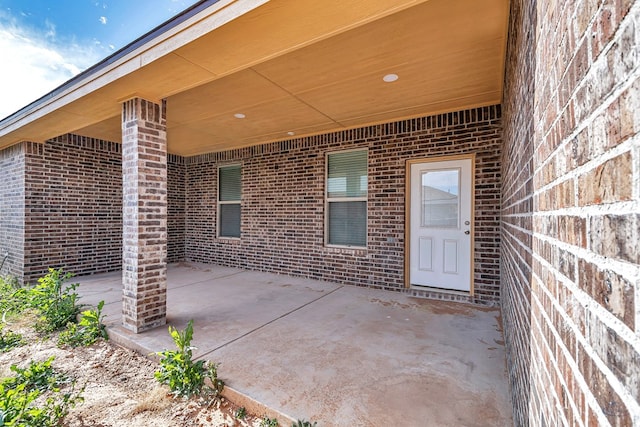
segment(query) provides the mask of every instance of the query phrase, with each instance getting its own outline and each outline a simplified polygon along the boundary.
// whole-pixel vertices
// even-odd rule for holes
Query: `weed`
[[[240,420],[244,420],[246,417],[247,416],[247,412],[245,407],[242,407],[238,408],[235,414],[235,418]]]
[[[190,320],[185,330],[181,332],[169,325],[169,332],[178,350],[173,351],[167,350],[156,353],[161,356],[160,365],[160,370],[155,372],[155,378],[162,384],[168,385],[171,391],[175,396],[188,397],[199,394],[203,391],[205,378],[209,378],[213,386],[206,389],[216,396],[222,391],[225,383],[217,378],[217,364],[201,360],[193,362],[192,357],[192,349],[191,343],[193,336],[193,320]]]
[[[29,292],[27,288],[21,288],[15,278],[0,277],[0,314],[3,320],[8,315],[13,315],[21,312],[29,306]]]
[[[317,426],[317,422],[314,422],[312,425],[311,421],[301,420],[297,420],[297,423],[293,422],[291,427],[315,427]]]
[[[100,301],[96,309],[83,311],[80,316],[80,321],[77,323],[68,323],[65,331],[61,332],[58,338],[58,345],[68,345],[72,347],[84,346],[88,346],[94,343],[101,338],[108,339],[105,326],[102,322],[102,310],[104,306],[104,301]]]
[[[0,384],[0,426],[7,426],[44,427],[60,425],[61,421],[75,404],[83,400],[81,395],[85,388],[75,391],[75,382],[51,368],[53,357],[44,362],[31,362],[29,366],[23,369],[12,365],[11,370],[17,375],[4,379]],[[61,391],[60,385],[70,384],[70,390]],[[39,398],[46,394],[44,398]]]
[[[80,310],[80,306],[77,304],[78,294],[74,291],[78,287],[78,283],[65,286],[65,282],[72,277],[72,273],[64,273],[62,269],[55,270],[50,268],[48,274],[38,280],[39,284],[34,288],[29,291],[30,297],[30,303],[33,308],[37,309],[40,315],[39,319],[35,326],[37,331],[47,333],[61,329],[69,323],[76,323],[76,317]]]
[[[37,425],[43,421],[40,412],[33,413],[33,409],[29,409],[35,399],[41,394],[36,390],[27,393],[25,384],[18,385],[14,388],[7,388],[4,384],[0,384],[0,425]]]
[[[261,420],[260,427],[279,427],[279,424],[276,418],[271,419],[266,416]]]
[[[22,337],[22,335],[8,330],[4,332],[4,327],[2,323],[0,323],[0,352],[6,352],[16,347],[20,346],[24,344]]]
[[[220,395],[224,387],[224,381],[218,378],[217,368],[220,364],[208,361],[205,364],[207,372],[206,377],[212,382],[212,387],[209,387],[209,391],[216,396]]]
[[[31,391],[36,390],[40,392],[50,390],[58,390],[62,384],[69,384],[70,380],[64,375],[54,370],[51,365],[54,358],[53,356],[43,362],[37,362],[31,361],[28,367],[24,368],[20,368],[13,364],[10,369],[16,374],[2,381],[2,384],[10,388],[14,388],[20,384],[24,384],[26,391]]]

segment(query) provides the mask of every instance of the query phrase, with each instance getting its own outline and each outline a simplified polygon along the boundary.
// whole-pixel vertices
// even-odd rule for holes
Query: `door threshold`
[[[411,284],[409,290],[416,290],[420,291],[421,290],[427,292],[435,292],[455,295],[466,296],[470,295],[470,291],[465,291],[442,288],[434,287],[419,285],[415,285]]]
[[[424,299],[455,302],[476,304],[476,303],[471,292],[462,291],[416,285],[412,285],[406,289],[406,293],[411,297]]]

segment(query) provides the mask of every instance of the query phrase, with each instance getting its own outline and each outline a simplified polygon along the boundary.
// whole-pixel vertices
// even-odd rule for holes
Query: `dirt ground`
[[[175,398],[168,394],[168,388],[159,384],[153,376],[158,364],[135,352],[120,347],[107,341],[101,341],[89,347],[67,348],[57,348],[57,334],[45,340],[32,330],[33,319],[23,317],[19,320],[8,321],[6,328],[22,334],[28,344],[0,354],[0,378],[12,375],[9,366],[14,364],[24,368],[32,361],[44,361],[55,355],[52,367],[76,379],[79,386],[85,385],[84,400],[75,407],[65,419],[63,425],[73,427],[90,426],[94,427],[121,426],[137,427],[158,426],[239,426],[258,427],[261,422],[261,417],[249,414],[242,420],[234,418],[238,407],[224,398],[216,399],[197,398],[187,399]]]

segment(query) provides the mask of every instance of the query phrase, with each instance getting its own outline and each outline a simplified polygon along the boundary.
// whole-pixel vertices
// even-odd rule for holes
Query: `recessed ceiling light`
[[[392,74],[388,74],[383,77],[383,81],[389,83],[398,80],[399,76],[396,74],[390,73]]]
[[[235,116],[233,117],[239,118],[237,119],[242,119],[246,117],[246,115],[242,113],[237,113],[233,115]]]
[[[287,135],[291,136],[295,135],[295,132],[291,131],[290,131],[286,133],[288,134]]]

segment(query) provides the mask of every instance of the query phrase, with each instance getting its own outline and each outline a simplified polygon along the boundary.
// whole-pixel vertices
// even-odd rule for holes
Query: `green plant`
[[[41,394],[36,390],[29,392],[25,391],[26,385],[21,384],[14,388],[9,388],[0,383],[0,426],[16,426],[20,425],[27,426],[31,422],[33,426],[37,423],[44,425],[43,421],[43,417],[38,411],[34,411],[29,409],[33,402]]]
[[[53,356],[42,362],[37,362],[31,361],[26,368],[20,368],[13,364],[10,368],[16,375],[3,380],[2,384],[10,388],[15,388],[20,384],[24,384],[26,391],[31,391],[36,390],[41,391],[54,390],[58,389],[61,385],[70,383],[70,381],[65,375],[54,370],[51,365],[55,358]]]
[[[102,322],[102,310],[104,306],[104,301],[100,301],[95,310],[88,310],[81,312],[79,323],[68,323],[65,331],[61,332],[58,338],[58,345],[68,345],[72,347],[85,346],[91,345],[101,338],[108,339],[105,326]]]
[[[83,400],[81,395],[85,388],[75,391],[75,381],[69,379],[64,375],[57,372],[51,367],[53,357],[44,362],[31,362],[27,368],[22,369],[12,365],[11,370],[17,375],[4,379],[0,384],[0,426],[48,427],[59,426],[62,420],[76,403]],[[70,385],[67,390],[61,391],[60,385]]]
[[[8,351],[16,347],[20,346],[24,344],[22,337],[22,335],[8,330],[4,332],[4,327],[2,323],[0,323],[0,353]]]
[[[207,370],[206,376],[211,382],[212,386],[208,387],[208,391],[216,396],[220,394],[224,388],[224,381],[218,378],[217,368],[220,364],[209,361],[205,362],[206,372]]]
[[[38,390],[26,391],[25,384],[20,384],[14,388],[8,388],[0,384],[0,426],[41,427],[50,427],[59,426],[64,418],[68,413],[70,409],[83,400],[81,396],[83,390],[75,391],[74,387],[69,391],[63,393],[59,391],[54,392],[48,397],[44,401],[39,407],[37,403],[41,394]]]
[[[261,420],[260,427],[277,427],[280,425],[279,424],[276,418],[271,419],[266,416]]]
[[[26,288],[21,288],[15,278],[0,277],[0,315],[2,316],[3,322],[7,315],[11,315],[19,313],[29,306],[29,290]]]
[[[72,273],[64,273],[62,269],[55,270],[50,268],[48,274],[38,280],[39,284],[29,291],[30,299],[30,305],[38,311],[40,316],[38,321],[35,326],[37,331],[46,333],[55,331],[63,328],[69,323],[76,323],[76,317],[80,310],[80,306],[76,303],[79,297],[75,290],[78,286],[78,283],[65,286],[65,282],[72,277]]]
[[[238,408],[235,414],[235,418],[240,420],[244,420],[245,419],[247,415],[246,409],[245,407],[242,407]]]
[[[188,397],[200,394],[205,386],[205,379],[209,378],[213,387],[207,387],[207,390],[217,396],[222,390],[225,383],[217,378],[217,364],[200,360],[194,362],[192,358],[192,349],[191,343],[193,336],[193,321],[191,319],[183,332],[169,326],[169,332],[178,350],[167,350],[156,353],[161,356],[160,365],[160,370],[155,372],[155,378],[162,384],[168,385],[171,391],[175,396]]]
[[[307,421],[303,419],[304,420],[297,420],[297,424],[296,422],[292,423],[292,427],[315,427],[317,426],[317,422],[314,422],[312,425],[311,421]]]

